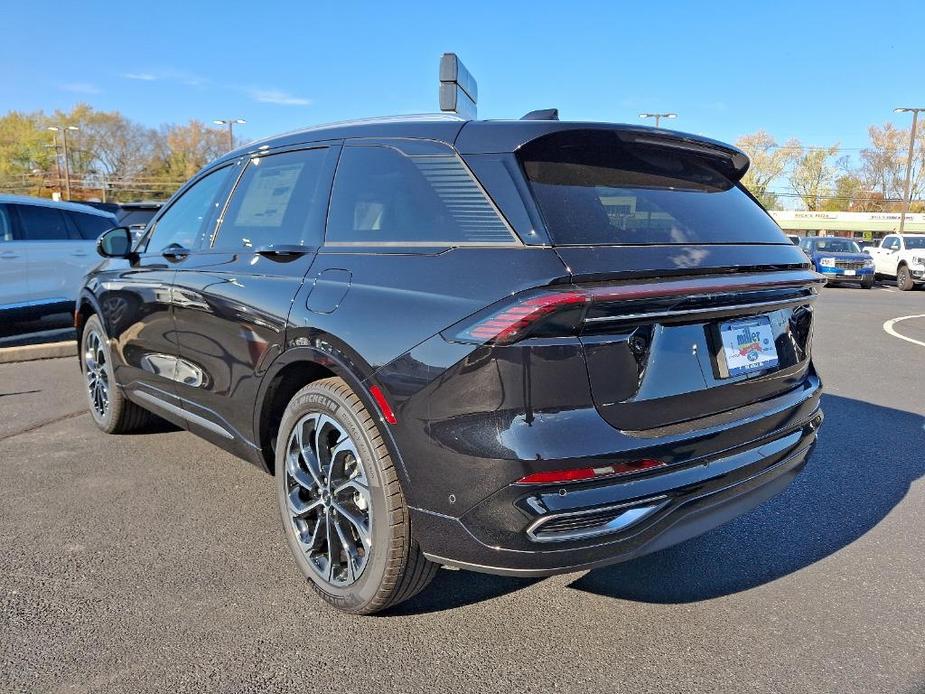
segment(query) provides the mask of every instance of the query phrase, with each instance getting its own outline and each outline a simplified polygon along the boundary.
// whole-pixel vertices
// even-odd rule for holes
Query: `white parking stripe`
[[[918,314],[894,318],[887,321],[882,326],[885,332],[900,339],[925,347],[925,342],[905,336],[897,332],[894,328],[894,324],[908,319],[919,318],[925,318],[925,314]]]
[[[895,292],[896,290],[886,287],[878,287],[879,290],[884,291],[891,292]]]

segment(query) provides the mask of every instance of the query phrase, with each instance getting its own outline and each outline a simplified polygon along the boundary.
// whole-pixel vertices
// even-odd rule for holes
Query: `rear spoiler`
[[[608,130],[616,133],[621,140],[628,143],[660,146],[702,155],[713,159],[726,177],[733,181],[739,181],[746,173],[750,164],[748,156],[736,147],[706,137],[680,132],[642,126],[600,123],[567,122],[548,120],[521,120],[517,121],[469,121],[461,130],[455,143],[457,150],[463,154],[510,153],[543,136],[559,132],[573,131]]]

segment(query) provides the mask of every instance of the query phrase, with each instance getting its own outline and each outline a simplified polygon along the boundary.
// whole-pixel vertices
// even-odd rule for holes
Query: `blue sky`
[[[244,138],[256,138],[310,124],[355,117],[437,110],[437,62],[442,51],[456,51],[480,82],[479,117],[517,117],[534,108],[558,107],[564,119],[638,122],[640,111],[668,110],[680,113],[672,127],[729,141],[762,127],[781,140],[796,136],[812,146],[840,142],[845,149],[865,146],[867,125],[891,119],[905,127],[906,119],[891,112],[895,105],[925,106],[925,53],[922,49],[925,3],[797,2],[559,2],[279,2],[84,2],[66,8],[62,3],[10,3],[3,10],[5,28],[0,46],[0,111],[68,108],[81,100],[101,109],[116,109],[146,124],[240,116],[249,121],[237,131]]]

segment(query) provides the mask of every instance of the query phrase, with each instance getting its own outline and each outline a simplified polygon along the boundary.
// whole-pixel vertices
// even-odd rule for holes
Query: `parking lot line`
[[[912,315],[894,318],[883,323],[883,330],[889,334],[900,339],[925,347],[925,342],[900,334],[892,327],[897,323],[905,320],[917,318],[925,318],[925,314],[915,314],[917,315]]]

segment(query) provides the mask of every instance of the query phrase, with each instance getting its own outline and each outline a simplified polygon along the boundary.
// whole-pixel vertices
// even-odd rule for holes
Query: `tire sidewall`
[[[280,424],[275,456],[275,464],[278,498],[282,524],[287,543],[302,574],[325,599],[345,611],[360,611],[376,597],[390,561],[392,540],[389,521],[393,510],[386,495],[382,471],[371,441],[353,408],[340,394],[320,382],[300,390],[287,407]],[[319,578],[311,567],[291,527],[287,496],[286,456],[289,438],[296,424],[305,416],[312,413],[321,413],[336,419],[346,430],[356,445],[369,485],[372,516],[372,545],[366,567],[358,580],[343,588],[330,585]]]

